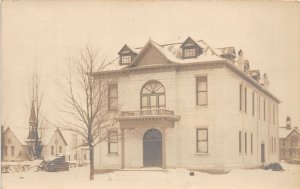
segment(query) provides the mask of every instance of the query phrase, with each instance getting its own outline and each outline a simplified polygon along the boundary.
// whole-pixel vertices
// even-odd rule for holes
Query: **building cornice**
[[[167,71],[171,70],[178,71],[185,71],[185,70],[190,68],[195,69],[195,68],[200,69],[213,69],[222,67],[226,67],[227,68],[237,75],[251,84],[266,95],[278,103],[281,103],[281,100],[279,99],[270,92],[267,90],[262,86],[255,80],[253,78],[237,68],[233,63],[227,60],[216,60],[214,61],[195,62],[191,63],[178,63],[170,62],[166,64],[160,65],[154,65],[140,66],[128,68],[120,69],[122,70],[117,70],[101,71],[92,73],[92,76],[97,79],[98,78],[105,78],[118,77],[132,74],[133,73],[149,72],[150,73],[154,71]]]

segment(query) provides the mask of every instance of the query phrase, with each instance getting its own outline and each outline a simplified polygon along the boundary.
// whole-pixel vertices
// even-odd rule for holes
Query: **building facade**
[[[280,146],[280,160],[291,161],[296,160],[300,160],[300,135],[298,127],[294,127],[293,129],[291,125],[291,121],[290,117],[287,117],[286,120],[286,125],[285,127],[281,127],[279,128]]]
[[[234,47],[212,49],[204,40],[196,41],[189,37],[182,43],[160,45],[151,40],[142,48],[133,49],[126,45],[118,52],[119,57],[109,64],[105,70],[93,74],[95,80],[110,80],[108,94],[108,110],[117,114],[115,129],[107,130],[108,140],[99,144],[95,150],[95,158],[96,168],[130,168],[153,167],[171,168],[180,167],[191,169],[217,169],[224,170],[236,167],[253,167],[265,162],[275,162],[279,161],[278,140],[278,106],[280,102],[268,89],[268,79],[266,74],[261,78],[258,70],[250,70],[249,62],[243,58],[243,52],[239,51],[237,58]]]

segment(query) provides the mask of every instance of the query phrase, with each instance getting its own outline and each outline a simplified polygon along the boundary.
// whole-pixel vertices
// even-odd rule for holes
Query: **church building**
[[[29,130],[23,127],[7,127],[3,133],[3,148],[4,152],[2,158],[3,161],[19,161],[30,160],[35,159],[38,153],[40,153],[40,158],[45,158],[58,155],[59,154],[66,155],[66,149],[67,143],[60,129],[58,128],[47,128],[39,129],[38,127],[34,104],[32,104],[31,109],[29,120]]]

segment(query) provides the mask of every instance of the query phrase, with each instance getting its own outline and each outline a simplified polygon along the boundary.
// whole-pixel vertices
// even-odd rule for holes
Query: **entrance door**
[[[265,144],[261,144],[261,162],[264,163],[265,161]]]
[[[161,167],[162,165],[162,135],[160,131],[156,129],[150,129],[144,134],[143,143],[143,166],[146,167]]]

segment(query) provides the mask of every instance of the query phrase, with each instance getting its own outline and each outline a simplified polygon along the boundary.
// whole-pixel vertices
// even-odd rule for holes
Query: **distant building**
[[[77,134],[72,134],[71,143],[69,147],[69,153],[67,158],[66,159],[66,160],[78,163],[79,164],[83,162],[89,162],[89,148],[86,140],[82,137]]]
[[[291,118],[288,116],[286,119],[286,125],[285,127],[281,127],[279,128],[280,146],[280,160],[287,160],[287,161],[295,159],[300,159],[300,137],[299,128],[297,127],[292,128],[291,122]]]
[[[3,133],[3,147],[4,151],[3,156],[3,161],[16,161],[29,160],[33,158],[33,150],[37,149],[32,148],[33,144],[38,140],[36,140],[38,130],[37,125],[36,115],[35,114],[34,107],[32,104],[31,111],[29,122],[29,130],[26,138],[26,132],[25,128],[21,127],[7,127]],[[67,143],[60,129],[58,128],[48,128],[44,129],[40,139],[38,142],[40,143],[42,152],[41,155],[42,158],[53,156],[57,154],[61,154],[66,155],[66,149]]]
[[[266,73],[261,78],[259,70],[250,70],[249,61],[245,60],[241,49],[237,55],[234,47],[212,48],[203,40],[194,40],[189,37],[183,42],[168,44],[159,44],[150,39],[143,48],[133,48],[127,45],[123,46],[114,60],[103,70],[93,73],[95,80],[109,80],[107,109],[113,113],[118,112],[115,127],[107,130],[107,140],[95,146],[95,168],[126,168],[157,167],[166,168],[179,167],[195,169],[231,169],[235,167],[254,167],[266,162],[279,162],[278,137],[278,112],[280,100],[268,90],[269,81]]]

